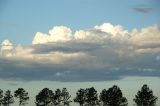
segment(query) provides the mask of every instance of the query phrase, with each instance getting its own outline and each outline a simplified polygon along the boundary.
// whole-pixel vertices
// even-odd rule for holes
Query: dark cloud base
[[[46,67],[39,67],[39,69],[35,69],[19,68],[15,69],[17,70],[12,70],[11,66],[10,68],[6,68],[5,70],[0,70],[0,78],[5,80],[6,79],[16,80],[25,81],[36,81],[41,80],[52,81],[69,82],[74,82],[97,81],[101,81],[118,80],[125,78],[123,77],[136,76],[143,76],[156,77],[160,77],[160,72],[159,70],[155,71],[155,69],[152,73],[152,71],[140,71],[136,69],[132,69],[128,70],[124,69],[116,70],[105,69],[93,70],[87,69],[89,70],[81,69],[76,70],[74,69],[56,68],[46,69]]]

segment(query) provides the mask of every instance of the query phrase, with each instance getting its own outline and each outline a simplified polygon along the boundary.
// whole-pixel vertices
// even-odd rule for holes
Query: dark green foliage
[[[156,106],[157,97],[154,96],[152,90],[145,84],[144,84],[141,89],[141,91],[138,91],[136,96],[135,94],[135,98],[133,100],[136,104],[138,106]]]
[[[54,99],[54,94],[51,89],[50,91],[48,88],[44,88],[43,90],[39,92],[39,93],[36,97],[36,105],[39,106],[50,106],[52,103],[53,98],[52,100],[53,97]]]
[[[69,93],[66,88],[63,88],[61,93],[63,106],[67,106],[65,105],[69,106],[70,102],[71,102],[73,101],[69,100],[71,98],[71,94],[70,96]]]
[[[115,85],[111,88],[110,87],[107,91],[106,89],[102,90],[102,92],[100,94],[100,101],[102,102],[103,106],[127,106],[128,105],[127,100],[124,96],[123,98],[123,95],[119,87]]]
[[[76,94],[76,97],[74,98],[74,102],[78,102],[80,106],[83,106],[85,104],[85,100],[86,98],[85,97],[86,93],[84,89],[79,89]]]
[[[8,106],[13,103],[14,103],[14,99],[12,95],[10,90],[7,90],[4,95],[2,102],[2,103],[4,106]]]
[[[80,106],[95,106],[99,105],[98,97],[97,92],[94,88],[95,87],[90,87],[92,88],[88,88],[84,90],[85,89],[81,89],[77,91],[76,96],[74,99],[74,102],[78,102]]]
[[[86,95],[86,100],[85,101],[87,106],[94,106],[98,105],[98,98],[97,91],[93,88],[95,87],[90,87],[92,88],[88,88],[84,91],[86,92],[85,97]]]
[[[52,101],[53,101],[55,105],[60,105],[60,104],[62,100],[62,93],[60,89],[57,89],[55,92],[55,93],[54,97]]]
[[[66,88],[63,88],[62,91],[59,89],[58,88],[55,92],[55,94],[53,98],[52,101],[55,106],[69,106],[70,102],[71,102],[73,101],[69,100],[71,98],[71,94],[70,96],[69,93]]]
[[[19,106],[27,104],[28,99],[29,101],[28,93],[29,92],[27,92],[22,88],[17,88],[19,89],[14,92],[14,96],[17,98],[19,98]]]
[[[2,105],[3,95],[3,90],[0,89],[0,106]]]

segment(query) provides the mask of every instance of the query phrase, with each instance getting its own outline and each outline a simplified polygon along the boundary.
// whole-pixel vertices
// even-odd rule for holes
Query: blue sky
[[[33,38],[36,32],[40,31],[41,32],[48,33],[48,30],[55,26],[60,25],[68,26],[74,31],[81,29],[85,29],[84,30],[92,28],[96,25],[99,25],[108,22],[114,24],[120,24],[126,29],[130,31],[134,28],[138,28],[138,29],[160,23],[160,16],[159,12],[160,8],[160,0],[99,0],[43,0],[1,0],[0,3],[0,43],[5,39],[9,39],[15,44],[19,43],[24,44],[31,44]]]

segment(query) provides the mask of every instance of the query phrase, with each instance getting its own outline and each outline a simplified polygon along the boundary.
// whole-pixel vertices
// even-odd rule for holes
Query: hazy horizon
[[[143,84],[147,84],[148,85],[150,89],[152,89],[154,95],[158,97],[157,104],[160,104],[160,96],[159,87],[158,82],[159,84],[160,78],[158,77],[128,77],[120,80],[110,81],[106,81],[88,82],[69,82],[43,81],[31,81],[25,82],[19,81],[15,81],[7,80],[9,81],[0,80],[1,86],[2,84],[1,89],[5,91],[10,89],[13,95],[15,93],[13,92],[19,88],[24,88],[29,94],[30,99],[27,105],[31,106],[35,106],[35,96],[44,88],[48,88],[54,91],[59,88],[59,89],[66,88],[69,92],[71,96],[71,100],[73,101],[73,98],[75,98],[75,95],[77,91],[81,88],[85,89],[86,88],[94,87],[98,92],[98,96],[99,98],[99,94],[103,89],[107,89],[115,85],[119,86],[122,91],[124,97],[126,97],[128,101],[128,106],[134,106],[132,105],[136,103],[133,102],[133,99],[139,90],[141,90],[141,86],[142,88]],[[73,102],[71,104],[71,106],[78,106],[78,104]],[[15,104],[11,104],[11,106],[16,106],[18,105],[17,102],[13,103]],[[15,100],[16,101],[17,101],[16,97]]]

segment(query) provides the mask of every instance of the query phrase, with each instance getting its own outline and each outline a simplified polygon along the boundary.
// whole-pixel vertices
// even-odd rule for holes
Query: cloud
[[[160,26],[156,25],[153,25],[153,26],[145,28],[143,28],[138,32],[135,33],[131,39],[133,42],[134,43],[140,45],[145,45],[143,46],[148,45],[148,46],[151,45],[149,46],[154,45],[159,45],[160,44],[159,40],[160,38],[159,34],[160,36]]]
[[[6,56],[8,56],[6,57],[13,55],[11,54],[12,52],[13,46],[11,42],[8,40],[4,40],[1,45],[3,46],[1,46],[1,50],[0,54]]]
[[[58,72],[55,74],[55,75],[59,77],[60,76],[62,76],[62,73]]]
[[[156,56],[156,60],[159,61],[160,61],[160,56]]]
[[[94,28],[101,31],[108,33],[114,36],[116,36],[118,34],[124,36],[129,33],[128,32],[128,31],[123,29],[123,27],[119,25],[113,25],[109,23],[105,23],[99,26],[95,26]]]
[[[5,50],[10,50],[14,47],[12,47],[12,43],[8,40],[4,40],[1,45],[2,45],[1,49],[2,51]]]
[[[61,41],[62,42],[66,41],[71,40],[71,35],[72,33],[71,29],[64,26],[55,26],[53,29],[49,30],[49,34],[44,34],[40,32],[37,32],[32,42],[32,44],[41,44],[49,42],[57,42]]]
[[[74,37],[76,37],[74,38],[78,40],[81,39],[86,39],[89,35],[89,33],[82,30],[78,31],[76,31]]]
[[[140,6],[134,7],[133,10],[134,10],[141,13],[148,13],[152,11],[153,9],[153,8],[142,5]]]
[[[126,30],[120,25],[113,25],[109,23],[104,23],[104,24],[96,26],[89,30],[81,30],[73,32],[71,29],[65,26],[57,26],[50,30],[48,34],[37,32],[30,46],[13,45],[9,40],[5,40],[2,44],[0,58],[0,78],[4,78],[18,80],[43,80],[66,81],[99,81],[120,79],[126,76],[160,76],[160,63],[159,59],[160,53],[160,25],[155,25],[144,28],[140,30],[134,29],[130,32]],[[10,45],[7,47],[4,45]]]

